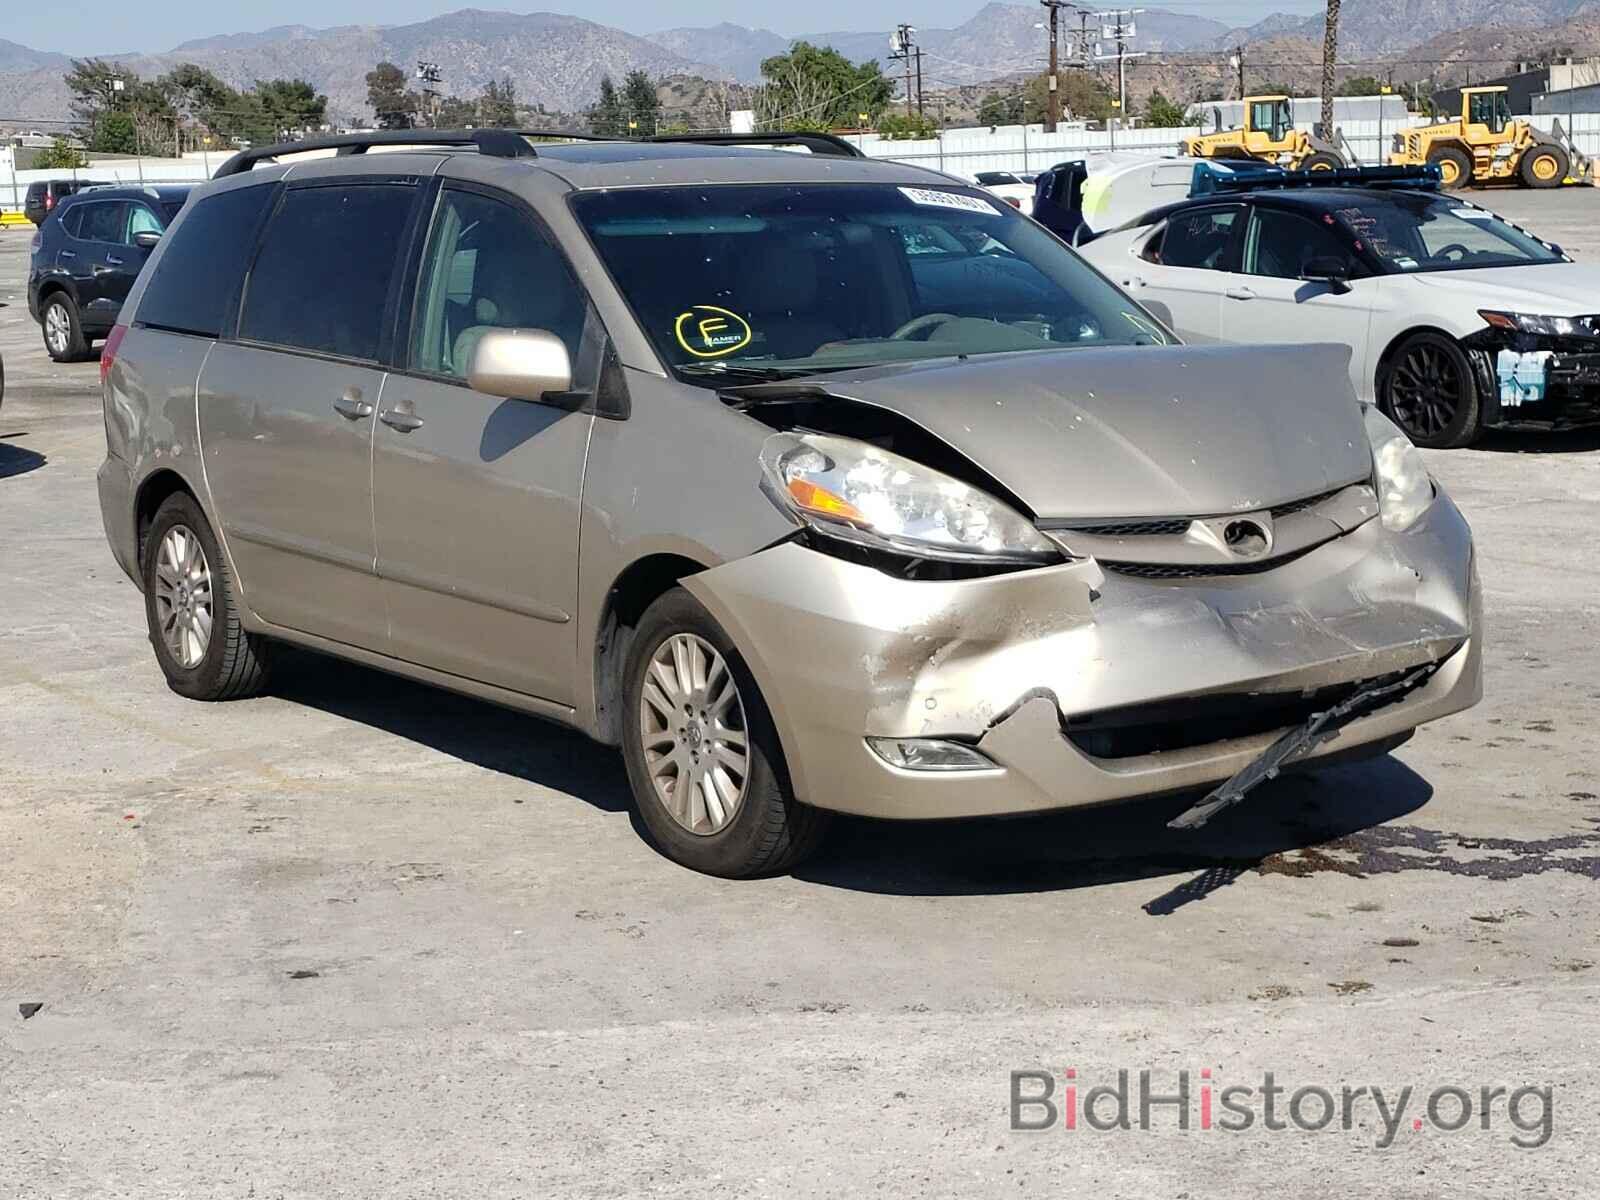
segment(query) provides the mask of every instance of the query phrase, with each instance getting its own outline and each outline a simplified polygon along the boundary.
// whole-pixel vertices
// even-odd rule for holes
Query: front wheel
[[[624,670],[624,756],[636,807],[653,840],[667,856],[684,865],[712,875],[739,878],[785,871],[816,849],[829,815],[794,799],[773,723],[756,685],[731,639],[695,599],[681,588],[666,593],[644,613]]]
[[[1540,189],[1558,187],[1565,181],[1570,165],[1570,159],[1563,147],[1552,145],[1537,145],[1523,154],[1518,170],[1521,181],[1526,186]]]
[[[1430,332],[1415,333],[1396,348],[1377,383],[1380,407],[1416,445],[1428,448],[1460,448],[1473,443],[1480,431],[1481,404],[1469,359],[1453,338]]]
[[[237,699],[257,694],[266,686],[269,643],[241,627],[236,589],[212,529],[197,502],[187,493],[176,493],[159,507],[145,541],[141,568],[150,638],[157,658],[171,688],[185,697],[203,700]]]
[[[1336,155],[1326,152],[1316,152],[1308,156],[1301,165],[1301,171],[1328,171],[1341,169],[1345,166],[1344,162]]]
[[[1473,167],[1471,158],[1463,151],[1457,148],[1447,146],[1438,149],[1430,154],[1427,161],[1438,168],[1440,172],[1442,185],[1445,189],[1456,190],[1465,187],[1471,180]]]

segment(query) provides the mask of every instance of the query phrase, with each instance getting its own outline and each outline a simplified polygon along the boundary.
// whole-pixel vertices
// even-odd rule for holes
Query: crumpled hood
[[[897,369],[826,376],[816,382],[828,393],[896,411],[949,443],[1008,488],[1040,518],[1199,516],[1258,510],[1371,477],[1371,449],[1348,375],[1349,348],[1330,344],[1270,347],[1194,346],[1108,348],[982,356]]]
[[[1408,278],[1429,288],[1448,292],[1470,301],[1475,308],[1532,313],[1540,315],[1577,316],[1600,313],[1600,268],[1582,263],[1552,263],[1510,267],[1454,270],[1408,274]]]

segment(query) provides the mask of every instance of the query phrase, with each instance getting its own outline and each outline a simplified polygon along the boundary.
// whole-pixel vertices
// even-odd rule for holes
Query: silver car
[[[200,700],[249,696],[265,686],[275,643],[294,643],[527,711],[621,748],[641,818],[666,855],[701,870],[735,877],[786,869],[817,844],[830,810],[897,819],[1016,814],[1222,784],[1178,822],[1196,823],[1282,768],[1332,755],[1379,754],[1480,697],[1480,599],[1468,526],[1396,428],[1352,395],[1345,349],[1330,346],[1190,347],[1039,226],[976,188],[928,170],[862,159],[822,137],[807,152],[683,141],[560,143],[485,132],[399,135],[424,145],[366,154],[384,135],[245,152],[191,197],[136,284],[102,358],[108,451],[98,485],[114,556],[144,593],[154,653],[174,690]]]

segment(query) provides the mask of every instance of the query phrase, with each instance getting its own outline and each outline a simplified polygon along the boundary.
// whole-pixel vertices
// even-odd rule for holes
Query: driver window
[[[559,336],[576,362],[587,308],[583,292],[558,252],[523,213],[511,205],[476,193],[446,189],[442,191],[421,273],[410,355],[412,369],[465,380],[473,349],[486,333],[496,328],[545,330]]]
[[[1272,131],[1276,123],[1275,118],[1275,103],[1268,101],[1254,103],[1252,107],[1251,124],[1253,130],[1264,132]]]
[[[1244,274],[1299,280],[1312,258],[1336,258],[1346,262],[1352,262],[1348,246],[1331,226],[1293,213],[1257,207],[1254,213],[1244,255]]]
[[[164,227],[152,211],[142,204],[135,203],[131,207],[131,212],[126,240],[130,244],[132,244],[134,236],[142,232],[163,232]]]

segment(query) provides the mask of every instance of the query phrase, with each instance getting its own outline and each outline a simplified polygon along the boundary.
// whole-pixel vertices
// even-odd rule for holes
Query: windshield
[[[1430,195],[1399,193],[1378,197],[1364,197],[1334,211],[1334,217],[1366,244],[1389,273],[1406,273],[1561,262],[1564,258],[1539,240],[1481,208],[1456,199]]]
[[[973,191],[870,185],[729,185],[597,191],[575,197],[573,208],[657,351],[680,375],[697,380],[739,372],[777,377],[937,357],[1117,344],[1162,344],[1171,339],[1156,323],[1046,231],[999,202]]]

